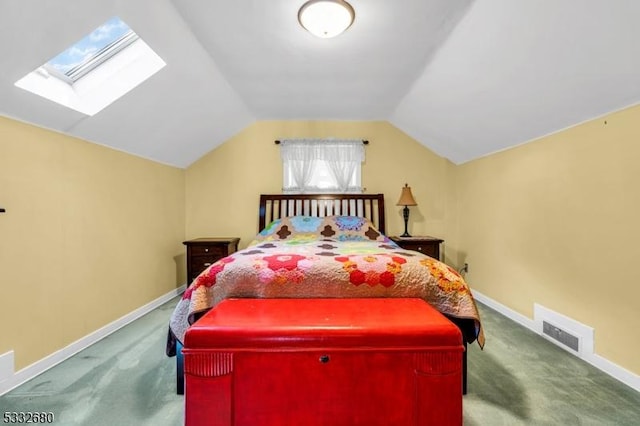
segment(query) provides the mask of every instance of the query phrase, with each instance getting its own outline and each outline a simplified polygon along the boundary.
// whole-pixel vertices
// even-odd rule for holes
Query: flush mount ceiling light
[[[307,31],[316,36],[322,38],[329,38],[334,37],[342,33],[353,23],[355,16],[354,10],[350,4],[345,1],[339,0],[309,0],[300,9],[298,15],[299,22]]]

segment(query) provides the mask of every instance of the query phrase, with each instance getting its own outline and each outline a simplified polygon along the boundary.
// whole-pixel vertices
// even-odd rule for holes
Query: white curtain
[[[319,158],[311,145],[299,140],[283,140],[281,143],[281,156],[283,161],[284,179],[283,191],[286,193],[298,193],[305,192],[304,189],[311,186],[311,180]]]
[[[322,139],[290,139],[281,141],[281,155],[284,173],[283,188],[284,193],[295,193],[324,192],[357,193],[362,192],[360,181],[361,164],[364,160],[364,148],[362,140]]]

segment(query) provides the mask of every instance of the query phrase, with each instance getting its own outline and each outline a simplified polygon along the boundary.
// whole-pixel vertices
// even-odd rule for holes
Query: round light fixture
[[[298,15],[298,20],[303,27],[312,34],[321,38],[329,38],[337,36],[347,29],[353,23],[355,16],[354,10],[350,4],[342,0],[309,0],[300,9]]]

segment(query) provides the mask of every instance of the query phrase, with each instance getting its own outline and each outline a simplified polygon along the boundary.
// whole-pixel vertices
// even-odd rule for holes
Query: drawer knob
[[[203,266],[207,267],[212,265],[212,263],[208,262],[203,264],[205,265]]]
[[[422,247],[418,247],[417,250],[418,251],[422,251]]]
[[[209,248],[205,248],[204,250],[205,252],[209,252]]]
[[[325,364],[329,362],[330,360],[330,356],[328,355],[323,355],[319,357],[319,362]]]

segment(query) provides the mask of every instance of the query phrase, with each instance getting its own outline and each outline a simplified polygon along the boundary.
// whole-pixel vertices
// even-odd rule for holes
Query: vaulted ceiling
[[[184,168],[255,120],[387,120],[436,153],[458,164],[537,138],[640,102],[640,3],[636,0],[349,0],[356,12],[355,22],[344,34],[332,39],[316,39],[299,25],[296,13],[305,0],[134,0],[0,0],[0,114],[167,164]],[[168,65],[132,91],[94,116],[85,116],[13,86],[15,82],[113,16],[120,16]]]

